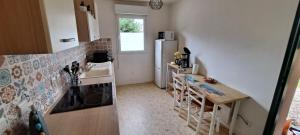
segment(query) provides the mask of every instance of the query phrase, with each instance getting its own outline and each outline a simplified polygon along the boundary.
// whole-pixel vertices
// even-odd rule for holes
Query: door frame
[[[273,135],[275,130],[276,125],[279,124],[278,118],[283,117],[279,115],[280,109],[283,108],[283,103],[288,99],[284,97],[286,93],[288,80],[290,82],[291,79],[295,79],[290,76],[291,72],[292,66],[295,62],[294,57],[295,57],[299,42],[300,30],[300,2],[298,2],[298,6],[293,24],[293,25],[288,43],[284,58],[279,76],[272,102],[267,119],[264,130],[263,135]]]

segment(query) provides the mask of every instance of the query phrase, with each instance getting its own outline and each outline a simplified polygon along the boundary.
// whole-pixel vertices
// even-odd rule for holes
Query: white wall
[[[297,5],[298,0],[211,0],[181,0],[170,7],[170,21],[172,28],[177,30],[180,46],[188,46],[192,53],[192,61],[202,65],[202,73],[207,74],[228,85],[239,90],[253,98],[242,103],[240,114],[251,123],[248,127],[239,119],[236,126],[236,134],[258,135],[262,133],[267,115],[272,99],[289,36]]]
[[[145,47],[146,51],[142,53],[129,53],[117,54],[117,30],[116,26],[117,22],[115,13],[114,8],[114,0],[96,0],[99,10],[98,17],[99,15],[101,37],[112,38],[113,50],[114,57],[117,58],[115,64],[116,80],[118,85],[131,84],[147,82],[152,82],[154,79],[154,40],[156,39],[158,31],[167,30],[168,24],[168,9],[166,4],[162,10],[150,10],[150,14],[146,18],[146,29],[145,38],[146,42]]]

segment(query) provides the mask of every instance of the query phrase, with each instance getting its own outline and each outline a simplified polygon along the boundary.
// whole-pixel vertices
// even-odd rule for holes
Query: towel
[[[207,92],[215,94],[220,96],[224,96],[225,94],[222,92],[218,90],[213,87],[212,87],[207,84],[200,84],[199,87],[202,88],[206,89],[207,91]]]
[[[186,75],[185,77],[185,81],[186,80],[190,82],[193,83],[200,82],[192,77],[193,76]]]

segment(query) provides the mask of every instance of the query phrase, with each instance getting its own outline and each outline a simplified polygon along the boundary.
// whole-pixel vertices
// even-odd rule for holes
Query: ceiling
[[[127,1],[132,2],[148,2],[151,0],[118,0],[120,1],[129,2]],[[179,0],[163,0],[163,2],[169,4],[170,3],[172,3]]]

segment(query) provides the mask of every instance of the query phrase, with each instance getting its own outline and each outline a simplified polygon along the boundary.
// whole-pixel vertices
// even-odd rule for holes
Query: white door
[[[116,63],[117,65],[115,70],[116,72],[117,84],[120,85],[132,84],[150,82],[148,81],[153,81],[154,69],[154,60],[153,51],[151,51],[151,45],[144,45],[149,37],[150,40],[150,37],[144,33],[147,33],[146,20],[146,16],[128,15],[118,15],[118,31],[119,31],[118,35],[119,40],[118,44],[119,44],[117,53]],[[134,25],[135,29],[128,28],[126,24]]]

